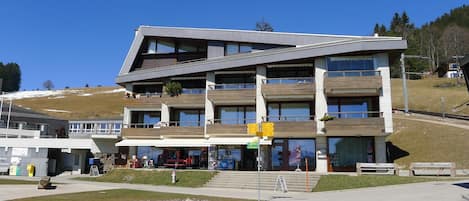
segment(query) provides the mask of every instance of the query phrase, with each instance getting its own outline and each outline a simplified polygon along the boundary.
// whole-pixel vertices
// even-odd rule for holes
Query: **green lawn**
[[[418,177],[405,177],[382,175],[384,176],[366,175],[358,176],[336,175],[326,175],[321,177],[317,185],[313,190],[313,192],[350,189],[359,188],[371,187],[400,184],[422,182],[440,180],[436,178]]]
[[[0,185],[9,184],[7,185],[20,184],[38,184],[38,181],[31,181],[21,180],[5,179],[1,179],[0,177]]]
[[[244,201],[240,199],[221,198],[219,197],[197,196],[193,195],[177,194],[167,193],[153,192],[133,190],[123,189],[115,189],[117,190],[96,191],[86,192],[67,194],[48,196],[28,198],[22,199],[18,199],[15,201],[100,201],[104,200],[123,201],[159,201],[168,200],[175,201],[179,200],[184,201],[190,199],[190,200],[219,201]]]
[[[175,185],[171,183],[171,171],[167,170],[160,171],[154,170],[155,171],[136,170],[120,169],[116,169],[105,175],[98,177],[85,177],[77,178],[75,179],[89,181],[120,183],[142,184],[159,185],[178,186],[189,187],[199,187],[203,185],[209,181],[217,172],[205,171],[189,171],[183,170],[177,171],[177,175],[178,181]]]

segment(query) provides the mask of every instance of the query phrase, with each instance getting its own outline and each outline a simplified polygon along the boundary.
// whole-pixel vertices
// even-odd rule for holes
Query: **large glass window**
[[[153,39],[154,40],[149,40],[148,42],[148,46],[147,53],[152,54],[156,53],[157,41]]]
[[[162,54],[175,53],[175,46],[174,42],[170,41],[158,40],[157,42],[157,46],[156,53],[158,54]]]
[[[378,72],[374,72],[374,64],[372,56],[353,56],[349,57],[328,57],[327,59],[328,77],[345,76],[374,76]],[[333,72],[335,71],[342,71],[340,72]]]
[[[160,123],[160,115],[161,115],[159,111],[133,111],[131,114],[131,127],[140,128],[153,128],[159,121]]]
[[[268,121],[306,121],[312,119],[312,114],[315,112],[311,109],[312,105],[313,104],[306,102],[302,102],[304,103],[299,102],[301,103],[269,103],[267,107],[268,117]]]
[[[251,89],[255,88],[255,83],[256,81],[255,74],[219,74],[221,75],[216,75],[216,80],[215,78],[216,85],[216,89]]]
[[[218,165],[218,169],[227,170],[232,170],[237,169],[241,160],[241,147],[237,146],[219,146],[217,153]]]
[[[241,43],[226,43],[225,46],[225,55],[231,55],[241,53],[248,53],[252,51],[252,46],[251,44]]]
[[[179,80],[175,81],[181,83],[182,89],[182,94],[201,94],[205,93],[206,81],[201,79],[199,80]]]
[[[205,122],[204,110],[200,109],[196,109],[198,110],[176,110],[174,111],[175,121],[176,119],[175,125],[185,127],[190,126],[203,126],[204,120]]]
[[[379,117],[379,108],[378,97],[363,97],[359,98],[347,97],[335,97],[333,98],[328,98],[328,114],[335,117],[340,118],[362,118],[375,117]]]
[[[330,165],[333,171],[355,171],[356,163],[358,162],[373,163],[375,162],[374,145],[374,141],[373,137],[329,137],[328,140],[328,153],[329,157]]]
[[[218,107],[217,110],[218,123],[225,124],[241,124],[254,123],[256,119],[256,111],[254,106],[227,106],[223,107]]]
[[[272,170],[294,170],[298,168],[304,171],[306,167],[306,158],[308,162],[308,169],[311,170],[315,169],[316,164],[315,155],[316,150],[315,145],[315,139],[274,139],[272,145]]]

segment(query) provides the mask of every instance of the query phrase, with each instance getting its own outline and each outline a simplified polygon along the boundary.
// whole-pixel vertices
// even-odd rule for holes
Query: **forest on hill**
[[[415,26],[406,12],[400,13],[395,13],[389,25],[380,24],[376,24],[373,31],[382,36],[397,36],[402,37],[408,41],[408,48],[405,52],[406,55],[420,55],[429,59],[420,59],[416,58],[410,59],[406,59],[406,67],[408,72],[429,72],[430,74],[442,76],[448,69],[448,63],[459,63],[460,56],[469,55],[469,5],[463,5],[453,9],[434,20],[425,24],[420,27]],[[391,75],[394,79],[400,77],[399,57],[391,61]],[[410,75],[414,79],[419,79],[420,75]]]

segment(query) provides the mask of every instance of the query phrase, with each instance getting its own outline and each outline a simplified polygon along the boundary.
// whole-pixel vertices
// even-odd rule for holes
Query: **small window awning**
[[[212,137],[208,139],[206,143],[207,143],[211,145],[247,145],[247,144],[256,140],[256,137]],[[260,142],[261,145],[271,145],[272,143],[272,141],[270,139],[266,140],[265,139],[261,139]]]
[[[115,146],[144,146],[165,147],[206,147],[210,145],[208,144],[207,144],[205,139],[173,139],[151,140],[145,140],[129,139],[125,139],[115,144]]]

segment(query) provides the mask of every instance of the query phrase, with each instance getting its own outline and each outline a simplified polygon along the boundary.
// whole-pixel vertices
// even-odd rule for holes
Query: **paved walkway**
[[[329,201],[355,200],[364,201],[393,201],[397,200],[402,201],[414,201],[418,200],[433,201],[469,201],[469,180],[463,181],[454,181],[452,182],[444,181],[408,184],[369,188],[312,193],[290,192],[286,193],[282,193],[270,191],[261,191],[261,200],[287,201],[300,200]],[[5,185],[0,185],[0,200],[6,200],[25,197],[48,195],[96,190],[102,190],[122,188],[158,192],[178,193],[196,195],[202,195],[222,197],[227,197],[243,199],[257,199],[257,191],[253,190],[218,188],[193,188],[128,184],[93,182],[70,180],[70,177],[55,177],[51,181],[61,183],[56,190],[37,190],[35,185],[13,185],[8,187]],[[32,179],[25,177],[2,177],[1,178]],[[39,178],[33,178],[35,181]],[[460,184],[461,186],[455,185]]]

